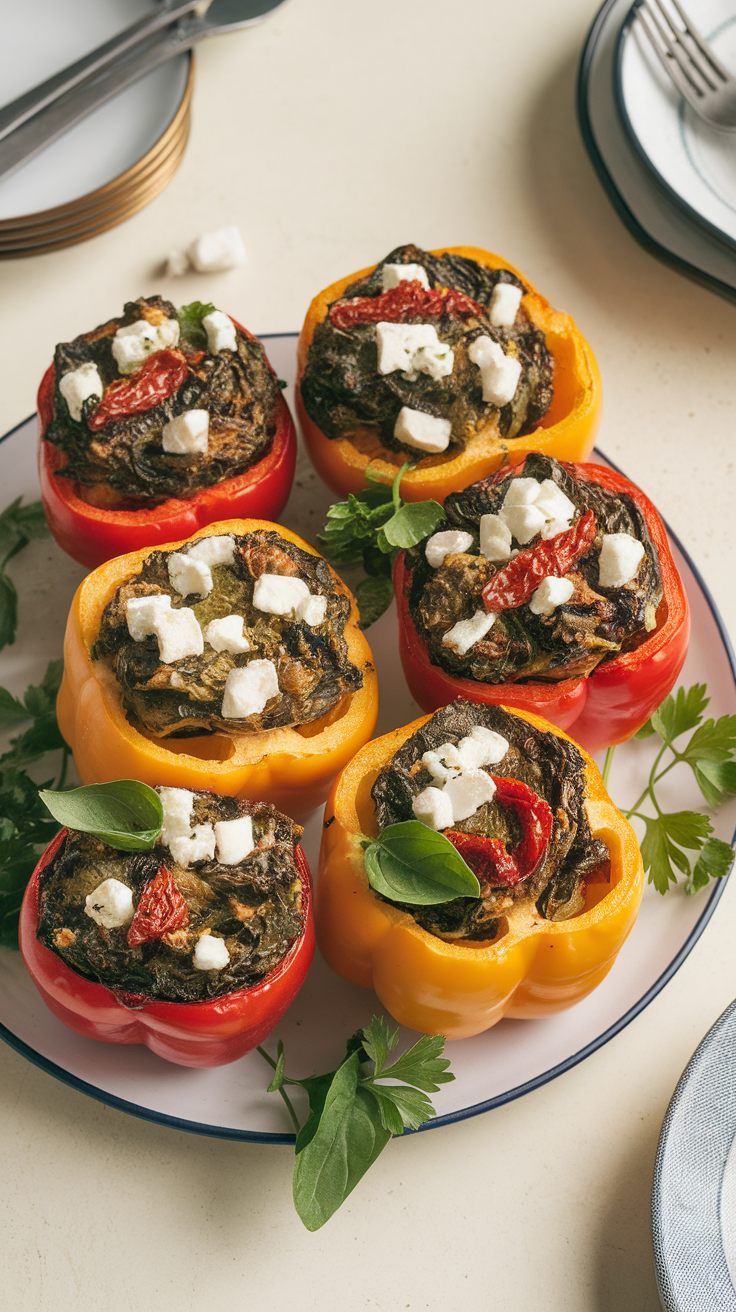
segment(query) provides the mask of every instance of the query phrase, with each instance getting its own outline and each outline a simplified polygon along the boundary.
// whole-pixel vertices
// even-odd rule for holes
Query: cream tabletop
[[[119,312],[123,300],[159,291],[179,302],[211,296],[259,333],[297,329],[313,292],[408,240],[427,247],[468,243],[501,252],[577,322],[596,350],[606,390],[600,447],[648,492],[694,556],[733,634],[736,630],[733,570],[735,308],[656,262],[635,243],[610,207],[584,151],[573,111],[577,61],[597,0],[530,0],[505,6],[493,0],[293,0],[252,31],[207,42],[198,53],[192,134],[183,165],[167,190],[138,216],[101,237],[57,254],[0,264],[0,433],[33,412],[37,384],[55,344]],[[569,1073],[497,1111],[391,1144],[333,1221],[313,1236],[301,1227],[290,1198],[292,1149],[204,1139],[126,1116],[58,1083],[8,1048],[2,1049],[3,1199],[6,1254],[5,1306],[24,1312],[192,1312],[224,1306],[336,1310],[430,1308],[555,1312],[649,1312],[658,1306],[651,1254],[649,1199],[657,1136],[672,1089],[698,1041],[736,993],[733,929],[736,888],[731,884],[706,932],[673,980],[626,1030]],[[209,228],[239,224],[249,253],[246,267],[212,278],[167,279],[158,272],[168,252]]]

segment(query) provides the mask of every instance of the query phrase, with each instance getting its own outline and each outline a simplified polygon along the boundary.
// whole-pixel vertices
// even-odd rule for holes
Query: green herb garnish
[[[39,795],[49,811],[62,826],[91,834],[115,849],[128,851],[151,850],[162,831],[163,811],[159,795],[147,785],[136,780],[126,779],[103,784],[92,784],[64,792],[42,790]]]
[[[348,1039],[346,1057],[337,1069],[327,1074],[298,1080],[286,1076],[283,1042],[279,1041],[276,1062],[260,1046],[258,1050],[275,1072],[267,1091],[280,1093],[288,1109],[296,1134],[293,1194],[296,1210],[307,1229],[315,1232],[335,1213],[394,1135],[402,1134],[405,1128],[416,1129],[436,1114],[428,1095],[456,1077],[448,1071],[449,1061],[441,1057],[445,1042],[444,1036],[423,1036],[388,1068],[385,1061],[398,1042],[398,1029],[390,1030],[384,1018],[374,1016],[370,1024]],[[310,1115],[301,1127],[284,1085],[299,1086],[308,1093]],[[367,1074],[362,1064],[369,1060],[376,1068]]]
[[[401,467],[390,486],[378,480],[367,466],[366,479],[372,485],[363,492],[349,495],[347,501],[335,503],[328,509],[325,528],[319,539],[327,557],[337,566],[361,564],[367,576],[355,588],[363,628],[369,627],[389,606],[393,596],[391,576],[394,559],[398,551],[415,545],[431,532],[445,515],[442,507],[434,500],[405,504],[400,497],[400,484],[404,474],[414,466],[409,462]]]
[[[207,334],[201,322],[205,316],[214,312],[216,308],[214,304],[195,301],[187,305],[180,307],[177,312],[181,337],[193,347],[200,349],[207,349]]]
[[[461,896],[480,897],[480,885],[478,879],[457,850],[443,833],[432,830],[418,820],[390,824],[382,830],[377,839],[366,844],[364,854],[364,865],[369,882],[376,891],[391,900],[416,905],[439,905]]]
[[[48,529],[41,501],[33,502],[26,506],[21,505],[22,497],[18,497],[0,515],[0,648],[15,642],[17,630],[17,618],[18,600],[16,586],[6,572],[7,563],[33,539],[39,539],[48,535]]]

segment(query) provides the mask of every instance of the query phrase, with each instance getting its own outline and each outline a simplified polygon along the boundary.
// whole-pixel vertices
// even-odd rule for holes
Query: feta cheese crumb
[[[509,749],[509,742],[501,735],[480,724],[471,728],[470,737],[484,745],[485,758],[481,764],[498,764],[503,760]]]
[[[445,790],[430,786],[421,791],[412,801],[412,809],[417,820],[431,828],[437,831],[447,828],[453,823],[453,810],[451,801]]]
[[[489,315],[491,325],[498,328],[513,328],[522,298],[522,290],[513,284],[505,282],[498,282],[494,288],[490,302]]]
[[[618,588],[635,578],[645,553],[644,545],[637,539],[626,533],[615,533],[613,534],[604,534],[599,559],[599,585],[606,588]]]
[[[480,549],[482,554],[492,562],[504,562],[510,559],[512,538],[511,531],[506,521],[501,515],[489,513],[481,516],[480,521]]]
[[[521,476],[511,478],[508,482],[503,504],[503,509],[518,505],[530,505],[535,503],[540,493],[541,485],[535,478]]]
[[[499,735],[481,728],[481,732],[489,735],[488,739],[482,737],[477,734],[474,728],[470,735],[461,739],[457,747],[461,763],[461,773],[477,769],[484,765],[497,763],[502,760],[508,750],[508,742]]]
[[[159,787],[157,791],[163,808],[163,821],[161,835],[161,842],[168,846],[173,838],[191,836],[191,823],[194,801],[194,793],[188,790],[169,787]]]
[[[90,361],[63,375],[59,383],[59,389],[68,407],[71,418],[77,422],[81,422],[82,414],[82,408],[84,401],[90,397],[102,398],[104,389],[100,375],[96,365]]]
[[[211,592],[213,585],[212,573],[208,564],[189,555],[177,552],[169,556],[168,571],[170,582],[181,596],[197,595],[204,598]]]
[[[222,709],[223,719],[240,719],[262,712],[269,700],[279,694],[279,688],[276,667],[271,660],[254,660],[245,666],[230,670],[225,685]]]
[[[235,543],[233,537],[226,535],[214,535],[198,539],[188,550],[187,555],[192,559],[203,562],[212,568],[221,564],[233,564],[235,559]]]
[[[488,612],[484,609],[479,609],[469,618],[458,622],[454,625],[443,635],[442,644],[454,649],[458,655],[463,656],[480,640],[488,633],[495,620],[495,613]]]
[[[187,251],[189,260],[196,271],[202,273],[208,273],[224,271],[241,266],[246,262],[246,253],[239,227],[231,225],[201,235],[192,242]]]
[[[204,649],[203,633],[192,609],[184,607],[172,610],[170,597],[165,594],[157,594],[153,596],[129,599],[126,604],[126,621],[131,638],[135,641],[141,641],[152,633],[158,638],[160,661],[166,665],[188,656],[201,655]]]
[[[208,344],[208,350],[212,353],[217,353],[223,350],[237,351],[237,338],[235,326],[230,318],[223,312],[216,310],[202,318],[202,324],[207,334]]]
[[[229,821],[220,821],[215,823],[214,830],[217,847],[217,858],[220,863],[230,865],[237,864],[246,858],[254,849],[252,819],[249,814]]]
[[[432,535],[427,541],[425,548],[425,554],[427,561],[432,568],[440,568],[448,554],[465,553],[473,544],[473,536],[468,532],[456,530],[449,530]]]
[[[535,505],[521,504],[508,507],[504,504],[503,511],[503,516],[512,534],[521,545],[525,545],[544,528],[546,521],[544,513]]]
[[[402,280],[417,280],[425,289],[429,289],[428,277],[425,268],[418,264],[388,264],[383,266],[381,275],[383,292],[398,286]]]
[[[462,768],[462,761],[457,747],[453,744],[446,743],[433,750],[426,751],[421,758],[421,763],[434,778],[444,782],[460,773]]]
[[[209,824],[195,825],[188,836],[173,836],[170,840],[168,845],[173,858],[181,866],[188,867],[197,862],[213,859],[215,852],[215,836],[213,826]]]
[[[223,969],[230,962],[230,955],[224,940],[207,932],[201,934],[197,940],[192,958],[195,968],[204,971]]]
[[[557,607],[569,601],[574,592],[574,584],[570,579],[551,576],[544,578],[529,600],[529,607],[533,614],[543,616],[550,616]]]
[[[521,362],[513,356],[505,354],[500,345],[487,336],[481,336],[473,341],[468,349],[468,358],[481,369],[483,401],[500,407],[510,402],[515,395],[521,373]]]
[[[179,340],[179,324],[177,319],[166,318],[160,324],[154,325],[143,319],[121,327],[117,330],[112,342],[112,353],[121,374],[126,375],[136,370],[152,353],[168,348],[176,347]]]
[[[376,326],[378,351],[378,372],[384,375],[398,370],[402,371],[407,381],[415,381],[422,371],[437,380],[452,373],[454,358],[453,350],[446,344],[441,342],[434,326],[427,324],[408,324],[380,322]]]
[[[545,479],[538,486],[538,493],[534,503],[545,515],[548,520],[566,521],[567,526],[575,513],[575,506],[558,485],[552,479]]]
[[[297,611],[297,617],[310,627],[315,628],[325,622],[327,608],[327,597],[320,594],[310,594],[309,598],[301,602]]]
[[[256,609],[279,616],[293,616],[314,627],[324,621],[327,608],[327,598],[319,594],[311,594],[306,583],[301,578],[263,573],[256,582],[253,595],[253,604]]]
[[[166,423],[162,431],[162,446],[164,451],[171,454],[206,454],[208,447],[209,411],[197,409],[185,412]]]
[[[173,249],[170,252],[164,264],[164,272],[166,277],[176,277],[183,276],[189,268],[189,259],[185,251],[178,249]]]
[[[212,621],[204,628],[204,639],[218,652],[225,651],[236,654],[250,650],[250,644],[243,632],[244,622],[242,615],[232,614]]]
[[[134,914],[132,889],[116,878],[107,878],[85,899],[85,911],[97,924],[107,928],[115,928],[125,926],[131,922]]]
[[[448,781],[443,791],[443,796],[449,800],[452,808],[452,819],[453,823],[469,818],[486,802],[491,801],[496,791],[496,786],[489,774],[480,769],[471,769],[464,772],[455,779]]]
[[[394,428],[394,437],[405,444],[430,453],[440,453],[447,448],[451,434],[451,421],[403,406],[399,412]]]

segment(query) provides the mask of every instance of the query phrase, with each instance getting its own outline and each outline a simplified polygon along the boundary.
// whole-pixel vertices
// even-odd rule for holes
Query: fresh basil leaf
[[[18,618],[17,591],[13,582],[6,573],[0,573],[0,648],[14,643],[16,638]]]
[[[122,850],[149,850],[160,835],[163,819],[162,805],[157,793],[145,784],[135,780],[120,780],[105,784],[93,784],[64,792],[42,791],[40,795],[51,814],[64,826],[92,834],[110,846]]]
[[[443,507],[433,500],[403,504],[378,532],[377,541],[379,548],[384,551],[395,549],[407,549],[415,545],[425,537],[432,533],[437,524],[444,518]]]
[[[397,823],[386,827],[364,851],[365,870],[370,884],[378,892],[394,901],[420,905],[437,905],[461,896],[477,897],[481,894],[479,880],[446,837],[415,820]]]
[[[327,1095],[337,1071],[333,1071],[324,1075],[311,1077],[298,1081],[308,1094],[309,1104],[309,1116],[300,1130],[296,1138],[295,1150],[298,1155],[313,1138],[317,1131]]]
[[[202,325],[202,321],[205,316],[215,311],[215,305],[211,303],[203,303],[198,300],[180,307],[177,312],[181,335],[190,345],[205,350],[207,346],[207,334]]]
[[[392,580],[386,577],[369,577],[360,581],[356,587],[355,594],[360,616],[360,628],[365,630],[380,618],[390,606],[394,596]]]
[[[734,851],[730,844],[716,838],[709,838],[704,845],[694,866],[691,877],[686,881],[685,890],[688,895],[692,895],[707,885],[710,879],[723,878],[729,874],[734,858]]]

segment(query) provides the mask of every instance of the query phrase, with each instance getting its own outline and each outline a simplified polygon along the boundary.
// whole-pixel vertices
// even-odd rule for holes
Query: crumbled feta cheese
[[[220,821],[215,823],[214,829],[217,847],[217,858],[220,863],[230,865],[237,864],[246,858],[254,849],[252,819],[249,814],[229,821]]]
[[[509,742],[502,735],[483,726],[477,725],[470,730],[470,737],[483,745],[485,756],[481,764],[498,764],[503,760],[509,749]],[[462,742],[467,741],[463,738]]]
[[[618,588],[635,578],[645,553],[643,543],[627,533],[616,533],[612,534],[604,534],[599,559],[599,585],[606,588]]]
[[[470,649],[488,633],[495,620],[495,613],[486,611],[480,608],[469,618],[458,622],[442,636],[442,645],[451,647],[461,656],[465,655]]]
[[[569,601],[574,592],[574,584],[570,579],[551,576],[544,578],[529,600],[529,607],[534,615],[550,616],[557,607]]]
[[[398,286],[402,280],[417,280],[425,289],[429,289],[428,277],[425,268],[418,264],[385,264],[382,269],[382,290],[386,291]]]
[[[107,878],[85,899],[85,911],[97,924],[109,929],[125,926],[132,921],[134,913],[132,889],[116,878]]]
[[[169,254],[164,264],[164,272],[166,277],[176,277],[183,276],[188,270],[190,266],[188,256],[185,251],[178,249],[172,249]]]
[[[208,564],[189,555],[177,552],[169,556],[168,567],[168,573],[171,584],[181,596],[197,595],[203,598],[211,592],[213,585],[212,573]]]
[[[126,616],[128,629],[133,641],[141,641],[150,634],[155,634],[159,644],[159,653],[162,663],[169,664],[188,656],[201,655],[204,649],[204,643],[202,631],[193,610],[186,608],[172,609],[169,595],[157,594],[153,596],[129,599],[126,604]]]
[[[202,324],[207,334],[209,352],[216,353],[226,350],[237,351],[237,338],[235,326],[230,318],[223,312],[216,310],[202,318]]]
[[[270,574],[262,574],[256,582],[253,595],[253,604],[256,609],[279,616],[294,616],[313,627],[323,622],[326,614],[327,606],[327,598],[318,594],[311,594],[307,585],[301,578]]]
[[[235,563],[235,542],[231,536],[223,535],[214,535],[198,539],[189,549],[187,553],[189,558],[204,562],[212,568],[218,565]]]
[[[209,411],[197,409],[185,412],[166,423],[162,431],[162,446],[164,451],[171,454],[206,454],[208,446]]]
[[[446,792],[433,786],[429,786],[421,791],[413,800],[412,809],[417,820],[431,828],[438,831],[449,827],[453,822],[453,809],[451,801]]]
[[[503,506],[503,517],[512,534],[521,545],[525,545],[544,528],[546,521],[544,514],[534,505],[522,505]]]
[[[558,485],[552,479],[545,479],[538,486],[538,494],[534,502],[537,508],[543,512],[548,520],[566,521],[568,525],[575,512],[575,506]]]
[[[452,421],[403,406],[399,412],[394,428],[394,437],[400,442],[430,453],[440,453],[447,448],[451,434]]]
[[[522,290],[513,284],[505,282],[498,282],[494,288],[490,302],[489,315],[491,325],[497,328],[513,328],[522,298]]]
[[[224,940],[205,931],[198,938],[195,947],[192,960],[195,968],[204,971],[223,969],[230,962],[230,955]]]
[[[455,779],[448,781],[443,790],[443,796],[449,800],[452,808],[452,819],[453,823],[469,818],[486,802],[491,801],[496,791],[496,786],[488,773],[479,769],[471,769],[464,772]]]
[[[187,252],[189,260],[196,271],[202,273],[208,273],[224,271],[244,265],[246,258],[246,253],[241,234],[237,226],[232,225],[200,235],[189,247]]]
[[[181,866],[188,867],[197,862],[214,859],[215,849],[215,834],[212,824],[201,824],[193,827],[189,836],[175,836],[171,838],[168,845],[173,858]]]
[[[541,484],[533,478],[520,476],[511,478],[507,484],[503,505],[504,510],[512,506],[521,505],[530,505],[535,503],[540,493]]]
[[[547,520],[541,532],[542,540],[548,540],[557,535],[568,530],[570,526],[569,521],[565,520]]]
[[[462,768],[462,763],[458,749],[454,744],[446,743],[433,750],[428,750],[422,755],[421,763],[434,778],[444,782],[460,773]]]
[[[244,621],[242,615],[233,614],[211,621],[204,630],[204,639],[218,652],[225,651],[235,654],[250,651],[250,643],[243,633]]]
[[[238,719],[261,713],[268,701],[279,694],[279,688],[276,667],[271,660],[254,660],[245,666],[230,670],[226,680],[223,699],[222,714],[224,719]]]
[[[121,374],[126,375],[132,373],[153,353],[167,348],[176,347],[179,340],[179,324],[177,319],[162,319],[160,324],[154,325],[143,319],[121,327],[117,330],[112,342],[112,353]]]
[[[319,594],[310,594],[309,598],[301,602],[297,611],[297,617],[310,627],[317,627],[325,622],[328,601],[326,596]]]
[[[452,373],[455,354],[448,345],[440,341],[435,326],[427,324],[408,324],[379,322],[376,327],[378,351],[378,372],[385,375],[400,369],[408,381],[415,381],[420,373],[425,373],[437,380]]]
[[[500,407],[511,401],[515,394],[521,373],[521,362],[513,356],[505,354],[500,345],[487,336],[481,336],[473,341],[468,349],[468,358],[481,369],[483,401]]]
[[[163,820],[161,834],[161,842],[169,846],[172,839],[182,837],[189,837],[191,833],[191,823],[194,801],[194,793],[188,790],[169,787],[161,787],[157,790],[162,805],[163,813]]]
[[[481,516],[480,523],[480,551],[488,559],[494,562],[502,562],[510,559],[512,535],[508,525],[501,515],[489,513]]]
[[[84,401],[90,397],[102,398],[104,389],[100,375],[96,365],[90,361],[76,369],[68,372],[61,377],[59,384],[59,389],[68,407],[71,418],[76,422],[80,422],[82,417],[82,408]]]
[[[446,556],[450,554],[464,553],[473,545],[473,536],[468,532],[456,530],[449,530],[432,535],[427,541],[425,548],[425,554],[427,561],[432,568],[439,568],[443,563]]]

